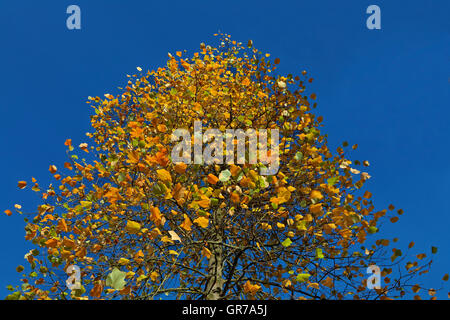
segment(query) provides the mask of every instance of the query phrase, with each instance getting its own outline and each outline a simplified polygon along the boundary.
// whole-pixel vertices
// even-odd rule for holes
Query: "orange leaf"
[[[151,214],[150,219],[156,224],[154,225],[160,226],[162,223],[162,218],[161,213],[158,207],[153,207],[153,205],[150,209]]]
[[[27,186],[27,182],[25,181],[19,181],[18,183],[18,187],[21,189],[23,189]]]
[[[310,205],[310,209],[311,213],[316,214],[321,214],[322,212],[322,203],[320,203],[316,204]]]
[[[244,293],[251,294],[249,295],[254,295],[262,288],[259,285],[255,284],[251,284],[250,281],[248,281],[243,285]]]
[[[210,174],[209,174],[207,178],[208,183],[215,185],[219,181],[218,177],[214,176],[216,175]]]
[[[203,199],[197,202],[200,207],[205,208],[209,208],[210,204],[210,200],[208,199]]]
[[[240,202],[240,198],[238,193],[234,192],[231,195],[231,201],[234,203],[238,203]]]
[[[180,174],[184,174],[186,170],[187,166],[185,163],[179,162],[181,163],[177,163],[174,168],[175,172],[176,172]]]
[[[187,215],[185,213],[184,215],[184,220],[182,224],[179,226],[187,231],[191,231],[192,222],[191,221]]]
[[[47,240],[45,243],[46,246],[50,248],[53,248],[57,246],[58,242],[57,240],[52,238],[52,239]]]
[[[208,248],[204,247],[203,247],[201,252],[203,256],[204,255],[207,259],[210,259],[211,255],[211,252]]]
[[[103,286],[102,281],[97,281],[97,282],[93,288],[90,292],[90,295],[95,298],[99,298],[100,297],[103,290]]]

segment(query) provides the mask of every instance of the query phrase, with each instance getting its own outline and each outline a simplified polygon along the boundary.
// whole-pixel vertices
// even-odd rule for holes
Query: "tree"
[[[427,270],[431,262],[424,253],[403,265],[402,250],[393,247],[393,256],[386,256],[390,240],[372,238],[383,220],[398,221],[393,205],[387,210],[376,211],[369,192],[362,189],[370,175],[355,167],[367,167],[370,163],[348,160],[345,153],[346,143],[333,155],[327,146],[326,136],[320,130],[322,119],[314,114],[316,94],[306,94],[306,84],[313,81],[304,70],[300,76],[275,74],[279,59],[272,61],[249,43],[246,47],[222,34],[223,43],[217,48],[202,45],[199,53],[187,58],[180,52],[169,56],[167,66],[144,74],[140,68],[118,95],[90,98],[88,102],[96,110],[91,119],[94,132],[88,134],[93,140],[91,147],[86,142],[78,145],[86,158],[81,159],[75,152],[70,139],[66,141],[69,159],[61,171],[53,164],[49,169],[55,180],[42,194],[43,201],[32,218],[26,218],[26,238],[36,246],[25,256],[30,266],[16,269],[23,274],[22,285],[9,299],[156,299],[162,297],[196,299],[384,299],[404,296],[411,287],[416,293],[421,286],[410,283]],[[204,145],[201,154],[208,153],[217,161],[190,163],[172,161],[179,156],[191,159],[199,149],[193,151],[189,143],[199,137],[189,135],[184,141],[182,153],[172,152],[181,142],[172,134],[178,129],[192,130],[196,121],[205,129],[216,129],[223,133],[228,129],[253,129],[259,133],[278,130],[281,141],[277,142],[273,133],[265,139],[279,151],[259,152],[258,163],[245,160],[255,155],[253,142],[244,139],[245,157],[222,162],[217,159],[224,155],[220,148],[227,141],[214,138],[214,148]],[[367,289],[367,270],[370,264],[379,266],[384,280],[379,289]],[[81,270],[79,286],[71,280],[66,286],[68,266],[76,266]],[[276,171],[266,175],[261,174],[274,160],[278,159]],[[235,152],[225,145],[225,156]],[[40,192],[39,186],[34,179],[33,191]],[[19,188],[25,188],[28,182],[20,181]]]

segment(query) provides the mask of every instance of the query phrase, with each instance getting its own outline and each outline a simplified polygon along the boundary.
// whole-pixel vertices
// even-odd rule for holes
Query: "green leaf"
[[[296,153],[294,158],[298,161],[301,161],[303,157],[303,153],[299,151],[299,152]]]
[[[337,176],[327,179],[327,184],[330,186],[334,186],[332,185],[336,184],[339,179],[339,178],[340,177]]]
[[[219,175],[219,180],[223,182],[225,182],[229,180],[231,176],[231,172],[228,170],[223,170]]]
[[[22,294],[18,291],[16,292],[15,292],[9,295],[4,299],[6,300],[19,300],[19,299],[21,295]]]
[[[219,201],[217,198],[210,198],[210,206],[213,207],[217,205],[218,205]]]
[[[108,275],[106,281],[106,285],[111,287],[117,290],[122,290],[127,282],[123,279],[125,279],[126,273],[116,268],[114,268],[112,272]]]
[[[378,230],[378,228],[374,226],[370,226],[368,229],[368,232],[371,234],[373,234],[377,232]]]
[[[320,259],[324,259],[324,257],[323,252],[321,248],[317,248],[316,251],[316,258]]]
[[[291,245],[292,243],[291,239],[290,238],[286,238],[281,244],[285,247],[287,247]]]
[[[88,209],[92,207],[92,202],[88,201],[80,201],[80,203],[83,209]]]
[[[308,280],[308,279],[311,275],[307,273],[302,273],[304,274],[298,274],[296,278],[297,281],[300,282],[304,282]]]
[[[118,181],[121,182],[123,182],[125,180],[126,174],[123,172],[121,172],[118,177]]]
[[[85,287],[81,285],[81,287],[82,288],[73,290],[73,292],[74,296],[79,297],[81,297],[86,291]]]

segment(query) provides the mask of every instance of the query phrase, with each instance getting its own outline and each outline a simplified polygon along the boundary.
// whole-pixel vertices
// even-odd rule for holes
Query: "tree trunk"
[[[223,277],[223,268],[224,262],[223,260],[224,256],[223,247],[221,244],[223,241],[222,230],[218,229],[215,239],[218,243],[211,246],[211,256],[209,260],[208,271],[208,275],[209,277],[206,288],[206,300],[217,300],[221,298],[223,288],[225,281]],[[221,225],[222,219],[222,210],[219,209],[216,213],[216,225]]]

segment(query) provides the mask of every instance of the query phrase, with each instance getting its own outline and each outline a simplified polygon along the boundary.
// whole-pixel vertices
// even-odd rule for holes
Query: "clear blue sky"
[[[6,296],[6,284],[17,284],[19,279],[14,267],[24,263],[23,256],[30,249],[24,238],[24,223],[21,216],[6,217],[2,212],[19,202],[27,212],[35,210],[39,199],[30,191],[21,191],[16,188],[18,180],[30,180],[34,175],[44,187],[49,183],[48,165],[53,164],[61,167],[66,158],[63,142],[71,137],[76,145],[85,141],[91,110],[85,102],[87,97],[112,93],[126,82],[126,75],[135,72],[137,66],[153,69],[165,63],[168,52],[186,49],[191,53],[199,48],[199,43],[217,41],[212,35],[218,31],[231,34],[234,39],[243,42],[252,39],[256,47],[281,59],[279,71],[294,74],[306,68],[315,79],[310,88],[318,94],[318,113],[324,116],[325,130],[333,147],[345,140],[360,147],[354,154],[353,159],[370,160],[372,180],[367,185],[373,193],[376,206],[381,209],[392,203],[406,211],[398,223],[386,225],[383,235],[396,234],[404,246],[414,239],[418,248],[429,252],[432,244],[440,247],[432,271],[425,284],[432,286],[439,284],[443,274],[450,271],[450,210],[447,202],[450,196],[450,98],[450,2],[445,0],[411,1],[324,1],[201,1],[75,0],[71,1],[1,0],[0,5],[0,133],[2,180],[0,184],[0,297]],[[80,5],[82,13],[82,30],[69,31],[66,27],[66,8],[72,4]],[[367,30],[365,9],[373,3],[381,8],[381,30]]]

